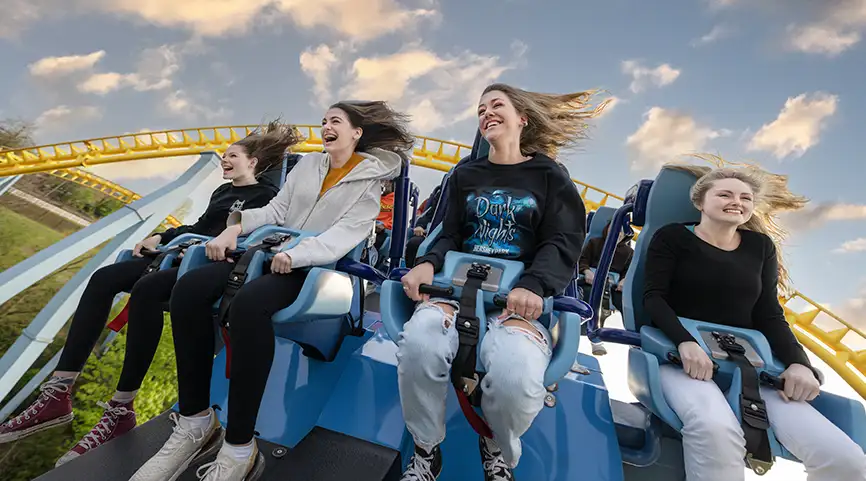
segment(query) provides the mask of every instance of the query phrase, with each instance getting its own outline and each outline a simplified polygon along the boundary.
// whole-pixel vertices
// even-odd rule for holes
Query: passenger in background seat
[[[140,254],[143,249],[153,249],[185,233],[215,236],[221,232],[230,213],[245,207],[254,208],[265,206],[277,193],[277,186],[256,180],[260,174],[280,164],[287,149],[302,140],[296,129],[271,123],[264,132],[248,136],[229,147],[222,156],[223,179],[230,180],[214,191],[204,214],[192,225],[183,225],[151,236],[135,245],[132,260],[108,265],[97,270],[89,280],[74,315],[57,368],[52,377],[41,386],[41,393],[34,403],[17,416],[0,426],[0,443],[11,442],[52,427],[70,422],[73,418],[71,389],[105,327],[114,297],[121,292],[129,292],[127,340],[123,367],[114,397],[103,405],[105,412],[97,425],[57,462],[58,466],[134,428],[136,424],[133,402],[157,350],[163,327],[163,306],[169,299],[177,277],[177,267],[142,275],[152,260]]]
[[[610,267],[610,272],[618,274],[621,280],[615,285],[611,286],[608,282],[605,286],[605,292],[602,302],[602,311],[599,316],[599,327],[604,327],[604,322],[611,314],[608,302],[610,302],[617,311],[622,312],[622,290],[624,285],[626,273],[630,265],[634,252],[630,244],[632,237],[626,237],[621,229]],[[583,281],[580,285],[583,293],[583,300],[589,302],[592,286],[594,279],[594,273],[591,269],[597,268],[600,260],[604,244],[610,228],[610,222],[608,222],[603,230],[602,236],[590,239],[581,254],[579,262],[579,272],[584,276]],[[607,352],[602,342],[592,342],[592,351],[593,355],[605,355]]]
[[[380,210],[375,225],[375,239],[374,246],[377,250],[381,248],[387,238],[388,233],[392,230],[393,223],[394,205],[395,194],[393,181],[389,181],[384,184],[382,195],[380,202]]]
[[[766,337],[775,356],[788,367],[780,377],[786,382],[784,392],[762,386],[761,393],[775,435],[788,450],[803,462],[810,481],[866,481],[866,457],[860,447],[808,403],[819,394],[819,377],[788,325],[777,295],[779,280],[787,281],[776,244],[767,233],[774,233],[772,215],[779,207],[788,210],[802,207],[806,200],[789,193],[784,177],[778,176],[769,183],[767,174],[755,169],[713,169],[680,166],[701,176],[691,190],[691,201],[701,212],[701,221],[696,225],[671,224],[658,230],[652,239],[647,252],[644,306],[652,320],[678,347],[683,369],[667,364],[660,367],[662,388],[667,402],[683,422],[683,449],[687,481],[744,481],[745,439],[739,421],[718,386],[712,381],[713,365],[709,357],[677,318],[681,317],[761,331]]]
[[[432,222],[435,211],[438,204],[442,188],[441,184],[435,187],[428,198],[421,205],[421,213],[416,219],[415,225],[413,228],[413,234],[407,241],[405,251],[405,256],[406,266],[413,267],[415,263],[417,252],[420,246],[426,238],[430,223]]]
[[[203,447],[219,441],[222,435],[221,426],[209,403],[214,341],[213,305],[223,295],[233,264],[226,261],[226,251],[237,248],[237,238],[265,225],[276,225],[321,233],[275,255],[270,266],[270,272],[244,285],[235,295],[228,314],[233,354],[225,440],[215,461],[199,468],[198,473],[203,481],[238,481],[256,478],[264,468],[253,436],[260,405],[273,360],[275,345],[272,315],[295,302],[306,278],[305,268],[334,263],[370,236],[379,211],[383,182],[399,176],[404,155],[411,155],[414,139],[407,130],[407,118],[380,102],[337,102],[326,113],[322,121],[322,136],[325,153],[309,153],[300,160],[275,198],[265,207],[231,214],[224,232],[207,244],[207,256],[216,262],[191,271],[180,278],[171,299],[171,315],[177,356],[180,416],[173,415],[176,427],[162,449],[136,472],[132,481],[161,481],[176,478],[201,452]]]
[[[457,302],[427,298],[419,294],[419,285],[432,283],[435,272],[441,269],[447,252],[458,251],[525,262],[526,270],[508,296],[506,311],[488,320],[489,326],[478,355],[487,372],[479,387],[483,390],[482,409],[495,438],[479,438],[479,447],[486,481],[510,481],[521,454],[521,438],[543,407],[546,392],[543,380],[551,355],[551,335],[538,319],[542,312],[543,297],[561,294],[571,280],[585,235],[585,207],[577,189],[555,157],[560,149],[585,137],[586,122],[604,107],[589,108],[590,92],[561,95],[531,93],[501,83],[486,87],[478,106],[479,129],[490,145],[490,155],[454,170],[449,180],[447,208],[439,239],[402,280],[405,292],[412,300],[421,301],[398,341],[398,380],[405,423],[415,442],[415,450],[402,479],[430,481],[438,477],[443,467],[439,445],[445,438],[445,403],[452,360],[458,349],[458,334],[454,326]]]

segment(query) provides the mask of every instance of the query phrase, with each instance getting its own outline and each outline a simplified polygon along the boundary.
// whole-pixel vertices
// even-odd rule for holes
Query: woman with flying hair
[[[137,471],[131,481],[159,481],[177,478],[194,460],[203,458],[219,449],[216,460],[199,467],[197,473],[202,481],[250,481],[259,477],[264,469],[264,456],[258,451],[254,436],[256,421],[274,356],[275,342],[271,316],[294,303],[305,282],[307,271],[299,269],[335,263],[371,235],[379,210],[383,183],[399,175],[403,160],[415,143],[407,128],[407,116],[392,110],[384,101],[371,102],[339,102],[331,106],[322,119],[322,136],[325,153],[308,153],[294,167],[281,190],[271,202],[262,208],[238,211],[229,216],[225,230],[206,245],[207,257],[216,262],[191,271],[180,278],[171,299],[171,315],[178,366],[179,414],[172,414],[176,426],[163,448]],[[235,295],[227,319],[230,326],[233,355],[228,400],[227,426],[224,435],[220,423],[209,403],[214,341],[213,305],[222,295],[233,267],[226,259],[226,252],[237,248],[237,238],[267,224],[321,233],[302,240],[291,248],[278,247],[268,273],[243,285]]]
[[[163,305],[169,300],[178,277],[178,266],[145,274],[153,259],[143,256],[142,249],[153,250],[186,233],[215,237],[221,232],[229,215],[237,209],[264,207],[277,194],[278,188],[267,181],[262,174],[280,164],[289,148],[303,139],[293,126],[281,125],[275,121],[229,146],[221,158],[222,176],[226,181],[213,192],[204,213],[194,224],[179,226],[151,236],[136,244],[130,260],[107,265],[97,270],[89,280],[74,315],[58,365],[51,378],[40,387],[40,394],[32,404],[19,414],[0,426],[0,444],[19,440],[47,429],[71,422],[73,418],[72,390],[105,326],[115,296],[121,292],[129,292],[127,339],[123,365],[115,393],[109,401],[98,403],[105,411],[94,427],[57,461],[57,467],[133,430],[137,424],[134,402],[156,353],[164,326]]]
[[[433,282],[434,273],[442,268],[447,251],[457,251],[524,262],[526,269],[507,297],[507,307],[500,315],[491,317],[478,354],[487,372],[479,386],[483,391],[482,408],[494,438],[479,437],[479,445],[486,481],[510,481],[521,454],[521,438],[542,408],[546,391],[542,380],[551,356],[551,334],[539,320],[544,297],[561,294],[572,278],[585,235],[585,206],[566,169],[554,160],[559,150],[586,138],[586,121],[598,114],[605,105],[589,106],[592,92],[557,95],[535,93],[502,84],[487,86],[478,104],[479,131],[490,144],[489,156],[454,170],[449,183],[447,209],[440,236],[427,254],[417,259],[416,266],[401,279],[409,298],[420,302],[398,341],[398,380],[404,419],[416,445],[402,480],[427,481],[436,479],[442,471],[440,444],[445,438],[445,404],[451,366],[459,344],[454,322],[458,304],[450,300],[432,299],[419,293],[419,285]]]
[[[789,327],[778,299],[778,287],[788,290],[788,274],[777,245],[786,235],[773,219],[778,211],[802,209],[807,200],[788,191],[786,177],[767,173],[756,167],[720,168],[674,165],[699,177],[691,190],[691,201],[701,213],[701,221],[695,225],[671,224],[660,228],[652,237],[647,253],[645,279],[644,306],[653,323],[678,346],[682,368],[667,364],[660,367],[661,385],[667,402],[683,422],[683,450],[687,481],[741,481],[745,479],[744,463],[746,444],[740,423],[718,386],[713,381],[713,364],[708,355],[679,321],[679,317],[756,330],[764,334],[774,354],[787,368],[780,376],[785,382],[784,390],[776,392],[767,387],[760,388],[771,426],[780,442],[803,463],[810,481],[866,481],[866,457],[860,447],[808,403],[819,394],[819,376]]]

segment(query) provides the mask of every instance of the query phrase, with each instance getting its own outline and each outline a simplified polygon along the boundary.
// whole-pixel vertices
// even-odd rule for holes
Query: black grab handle
[[[669,352],[667,355],[667,358],[671,363],[680,367],[684,367],[681,359],[676,353]],[[714,374],[717,373],[720,367],[716,362],[711,360],[713,363],[713,370]]]
[[[781,391],[784,390],[785,383],[784,380],[777,376],[770,374],[764,370],[759,376],[760,382]],[[680,358],[677,354],[671,352],[667,354],[667,359],[673,364],[682,367],[682,362]],[[718,372],[720,366],[713,360],[713,369],[714,373]]]
[[[493,297],[493,304],[497,307],[504,309],[507,307],[507,296],[501,295],[502,294],[498,294]]]
[[[453,295],[454,291],[453,287],[441,287],[433,285],[425,284],[420,284],[419,287],[419,293],[428,295],[436,297],[450,297]]]

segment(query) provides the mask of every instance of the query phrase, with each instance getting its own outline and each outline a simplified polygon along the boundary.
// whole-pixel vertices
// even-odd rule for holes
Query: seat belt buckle
[[[760,399],[757,400],[748,398],[741,394],[740,399],[741,412],[745,422],[750,426],[754,428],[766,431],[770,428],[769,418],[768,418],[766,406],[764,401]]]
[[[480,381],[478,374],[474,373],[472,377],[468,378],[464,376],[461,376],[462,384],[463,384],[462,389],[465,395],[469,397],[474,393]]]
[[[746,354],[746,349],[738,343],[736,338],[733,334],[721,333],[715,331],[711,333],[713,337],[718,343],[720,348],[728,353],[739,354]]]
[[[201,239],[190,239],[192,240],[185,241],[181,243],[177,246],[179,250],[183,250],[187,249],[192,246],[197,245],[201,243]]]
[[[474,278],[479,279],[483,281],[486,280],[492,267],[488,264],[482,264],[475,262],[473,262],[467,272],[467,278]]]
[[[773,461],[765,461],[754,458],[752,453],[747,453],[746,459],[746,463],[753,472],[757,475],[762,476],[768,472],[769,472],[773,465]]]
[[[245,282],[247,275],[246,273],[236,273],[232,272],[230,275],[227,283],[227,287],[236,290],[241,288]]]
[[[281,234],[272,234],[264,238],[261,242],[262,244],[271,248],[276,247],[280,245],[293,237],[291,234]]]

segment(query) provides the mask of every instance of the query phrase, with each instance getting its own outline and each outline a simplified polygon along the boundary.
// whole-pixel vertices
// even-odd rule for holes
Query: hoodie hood
[[[383,180],[390,180],[398,176],[404,159],[397,153],[379,148],[373,148],[366,152],[357,152],[355,153],[365,159],[349,172],[340,182]],[[326,174],[330,166],[330,155],[327,153],[323,153],[320,168]]]

